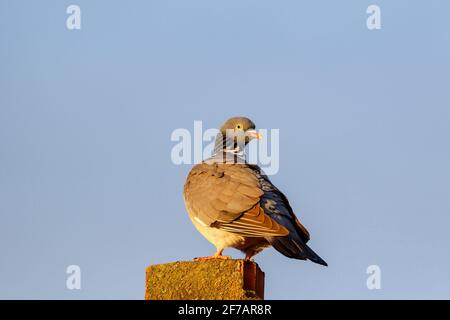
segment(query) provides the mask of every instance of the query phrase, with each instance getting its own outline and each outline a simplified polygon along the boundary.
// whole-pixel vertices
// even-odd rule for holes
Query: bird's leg
[[[202,260],[209,260],[218,259],[227,260],[232,258],[229,256],[224,256],[222,255],[223,249],[217,249],[216,253],[213,256],[201,257],[194,258],[195,261]]]
[[[224,256],[222,255],[223,251],[223,249],[217,249],[216,253],[214,254],[214,258],[219,259],[227,260],[232,258],[229,256]]]
[[[251,261],[253,256],[255,255],[255,252],[251,250],[252,251],[247,251],[245,256],[244,260],[249,261]]]

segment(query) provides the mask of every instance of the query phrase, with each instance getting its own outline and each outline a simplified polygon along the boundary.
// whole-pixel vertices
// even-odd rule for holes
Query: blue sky
[[[311,247],[328,262],[329,268],[287,258],[270,248],[255,258],[266,274],[266,298],[271,299],[385,299],[448,298],[450,259],[447,246],[450,241],[450,89],[450,30],[448,1],[266,1],[78,1],[0,1],[0,298],[143,299],[145,266],[211,254],[215,249],[192,227],[183,205],[182,190],[190,165],[176,166],[170,160],[172,130],[179,128],[193,129],[194,120],[202,120],[205,127],[216,127],[232,115],[247,115],[261,128],[280,128],[280,171],[270,179],[288,196],[296,214],[312,233]],[[69,31],[66,27],[66,7],[78,3],[82,12],[82,30]],[[66,290],[66,266],[78,264],[82,271],[82,290]],[[369,31],[366,26],[366,8],[373,3],[381,7],[382,30]],[[382,274],[380,291],[366,289],[366,267],[379,264]],[[242,254],[230,249],[227,253],[239,258]]]

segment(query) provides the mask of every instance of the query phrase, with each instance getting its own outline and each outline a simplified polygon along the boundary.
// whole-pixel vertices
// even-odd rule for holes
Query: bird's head
[[[233,117],[229,119],[221,126],[220,131],[216,139],[216,154],[219,150],[217,149],[221,147],[224,152],[229,152],[238,153],[243,152],[243,148],[253,139],[261,139],[262,135],[255,130],[255,124],[249,118],[243,117]]]
[[[225,137],[228,135],[236,141],[240,138],[245,137],[245,144],[247,144],[250,140],[255,139],[261,139],[262,135],[255,130],[256,126],[251,119],[244,117],[232,117],[223,124],[220,129],[220,133]]]

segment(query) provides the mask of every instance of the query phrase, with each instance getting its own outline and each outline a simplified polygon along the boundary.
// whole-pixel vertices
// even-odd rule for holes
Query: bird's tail
[[[289,237],[272,237],[269,239],[267,239],[275,249],[284,255],[290,258],[298,259],[303,260],[309,260],[313,262],[325,266],[329,266],[326,262],[307,245],[301,241],[292,238],[288,236]]]
[[[317,254],[312,250],[309,246],[305,245],[306,250],[307,248],[308,254],[308,260],[312,261],[313,262],[324,266],[328,266],[328,264]]]

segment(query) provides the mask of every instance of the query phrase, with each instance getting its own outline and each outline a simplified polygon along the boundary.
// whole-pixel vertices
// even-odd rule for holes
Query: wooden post
[[[184,261],[149,266],[146,270],[146,283],[145,300],[239,300],[264,299],[264,274],[256,263],[252,261],[211,259],[212,260]]]

